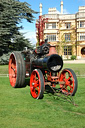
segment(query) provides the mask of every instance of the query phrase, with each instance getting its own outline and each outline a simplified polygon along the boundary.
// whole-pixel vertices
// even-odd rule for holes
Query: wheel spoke
[[[37,73],[36,75],[35,73],[33,79],[34,83],[33,87],[35,88],[39,86],[39,81],[37,77]]]
[[[38,79],[35,83],[34,88],[35,86],[35,88],[39,86],[39,81]]]
[[[39,92],[39,88],[37,86],[36,88],[37,92]]]
[[[74,89],[73,88],[73,83],[71,82],[67,85],[70,87],[70,90]]]
[[[15,73],[15,68],[11,66],[11,68]]]
[[[39,87],[39,84],[35,84],[34,87],[35,88]]]
[[[71,76],[69,76],[67,80],[69,81],[71,78]]]

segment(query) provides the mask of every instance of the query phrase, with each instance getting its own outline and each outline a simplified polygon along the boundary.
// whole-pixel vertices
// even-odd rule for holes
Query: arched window
[[[84,55],[85,55],[85,48],[84,46],[81,50],[81,54]]]

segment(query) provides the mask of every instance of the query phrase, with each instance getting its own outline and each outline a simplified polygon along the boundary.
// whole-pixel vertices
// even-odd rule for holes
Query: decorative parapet
[[[75,14],[46,14],[42,16],[45,18],[51,19],[55,19],[58,20],[56,19],[64,20],[71,19],[75,19]]]
[[[53,19],[59,19],[59,14],[47,14],[43,15],[44,18]]]

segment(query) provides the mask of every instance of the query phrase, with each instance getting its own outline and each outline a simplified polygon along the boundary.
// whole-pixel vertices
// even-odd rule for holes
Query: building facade
[[[70,59],[72,55],[74,55],[78,58],[77,59],[85,58],[85,6],[80,6],[78,12],[75,14],[64,14],[63,11],[63,1],[61,1],[61,13],[58,13],[56,9],[57,8],[49,8],[48,10],[48,14],[42,15],[42,4],[40,4],[40,16],[38,20],[36,20],[36,25],[37,23],[41,26],[37,27],[36,28],[36,36],[38,40],[40,35],[41,36],[40,41],[42,41],[44,39],[48,39],[48,43],[49,42],[56,45],[57,54],[62,55],[63,59]],[[38,28],[40,28],[39,30],[38,32]]]

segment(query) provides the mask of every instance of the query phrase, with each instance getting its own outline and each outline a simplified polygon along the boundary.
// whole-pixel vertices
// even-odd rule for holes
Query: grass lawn
[[[8,65],[0,65],[0,74],[8,74]]]
[[[65,100],[63,100],[60,98],[58,98],[54,99],[54,97],[47,94],[44,94],[44,98],[41,100],[36,100],[32,98],[30,94],[30,89],[28,85],[26,88],[19,89],[15,89],[11,87],[9,83],[9,79],[6,77],[0,77],[0,128],[85,128],[85,78],[78,78],[78,89],[76,94],[73,98],[75,102],[78,106],[75,106]]]
[[[64,64],[63,66],[63,70],[65,68],[69,68],[73,69],[73,70],[76,74],[76,75],[80,76],[78,75],[84,75],[85,77],[85,64]],[[8,74],[8,65],[3,65],[1,66],[0,64],[0,74]]]
[[[64,64],[63,68],[71,68],[76,74],[76,75],[80,76],[81,75],[85,76],[85,64]]]

